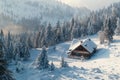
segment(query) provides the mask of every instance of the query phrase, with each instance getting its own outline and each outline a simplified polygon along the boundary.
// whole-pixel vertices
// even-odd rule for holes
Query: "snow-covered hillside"
[[[0,13],[4,13],[3,14],[12,18],[15,20],[19,21],[20,20],[23,18],[27,19],[31,19],[38,18],[43,20],[41,21],[47,21],[51,22],[51,18],[53,23],[54,22],[58,20],[67,20],[76,15],[84,16],[88,14],[89,14],[89,10],[85,8],[81,8],[81,9],[71,7],[67,5],[56,0],[0,0]]]
[[[52,47],[51,46],[48,50],[48,56],[51,63],[52,60],[56,67],[55,71],[41,70],[33,69],[31,66],[31,65],[39,53],[40,53],[41,49],[35,49],[31,50],[31,57],[30,61],[26,62],[23,62],[25,67],[25,71],[24,69],[23,72],[17,73],[15,71],[15,66],[13,65],[10,66],[10,69],[12,69],[13,73],[17,80],[52,80],[120,80],[120,36],[114,36],[114,41],[109,46],[105,45],[100,45],[98,40],[97,35],[93,35],[95,36],[88,37],[90,38],[96,43],[98,47],[98,51],[96,53],[91,59],[83,61],[75,59],[71,59],[67,57],[66,51],[69,49],[70,45],[71,42],[67,42],[56,45],[56,51],[53,51]],[[69,67],[64,68],[60,68],[60,64],[61,56],[63,56],[65,57],[65,61],[67,61],[69,65]]]

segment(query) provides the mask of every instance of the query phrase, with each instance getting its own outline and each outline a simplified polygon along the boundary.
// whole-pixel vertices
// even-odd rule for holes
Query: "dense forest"
[[[72,40],[74,38],[78,38],[83,37],[94,34],[98,33],[100,31],[104,31],[106,27],[109,27],[109,30],[112,35],[113,35],[115,31],[118,33],[120,32],[118,30],[120,22],[119,19],[120,15],[119,13],[120,7],[119,5],[120,3],[115,3],[113,4],[107,8],[96,11],[92,11],[90,14],[90,16],[87,16],[83,19],[74,18],[74,16],[70,21],[64,22],[66,21],[62,22],[58,21],[57,22],[55,26],[51,25],[51,23],[47,23],[46,25],[42,24],[39,26],[37,31],[27,31],[23,33],[17,34],[16,35],[9,32],[8,33],[7,35],[4,35],[4,30],[1,32],[2,36],[4,42],[3,42],[5,47],[6,47],[5,49],[9,48],[7,47],[13,48],[11,51],[13,51],[14,48],[20,47],[23,47],[27,49],[30,48],[40,48],[44,46],[49,47],[47,46],[52,46],[63,42]],[[117,31],[115,30],[116,28],[117,26]],[[10,50],[4,50],[6,51],[10,51]],[[23,52],[26,50],[22,51]]]

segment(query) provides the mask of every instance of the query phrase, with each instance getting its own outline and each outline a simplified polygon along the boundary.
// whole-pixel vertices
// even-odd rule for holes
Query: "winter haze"
[[[0,80],[120,80],[120,4],[119,0],[62,0],[0,0],[0,58]]]
[[[95,10],[100,9],[106,7],[115,2],[119,2],[120,0],[60,0],[63,2],[72,6],[77,7],[86,7],[92,10]]]

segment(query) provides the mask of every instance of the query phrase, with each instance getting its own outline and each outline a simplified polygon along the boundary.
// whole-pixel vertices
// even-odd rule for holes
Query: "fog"
[[[58,0],[61,1],[72,6],[77,7],[87,7],[88,9],[95,10],[100,9],[106,7],[115,2],[120,2],[120,0]]]

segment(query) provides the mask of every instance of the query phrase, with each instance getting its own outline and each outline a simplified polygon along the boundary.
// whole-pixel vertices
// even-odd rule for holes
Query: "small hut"
[[[84,41],[80,41],[75,44],[71,45],[68,52],[69,56],[67,57],[74,58],[79,58],[84,57],[85,58],[89,58],[96,52],[97,46],[91,39],[88,39]]]

